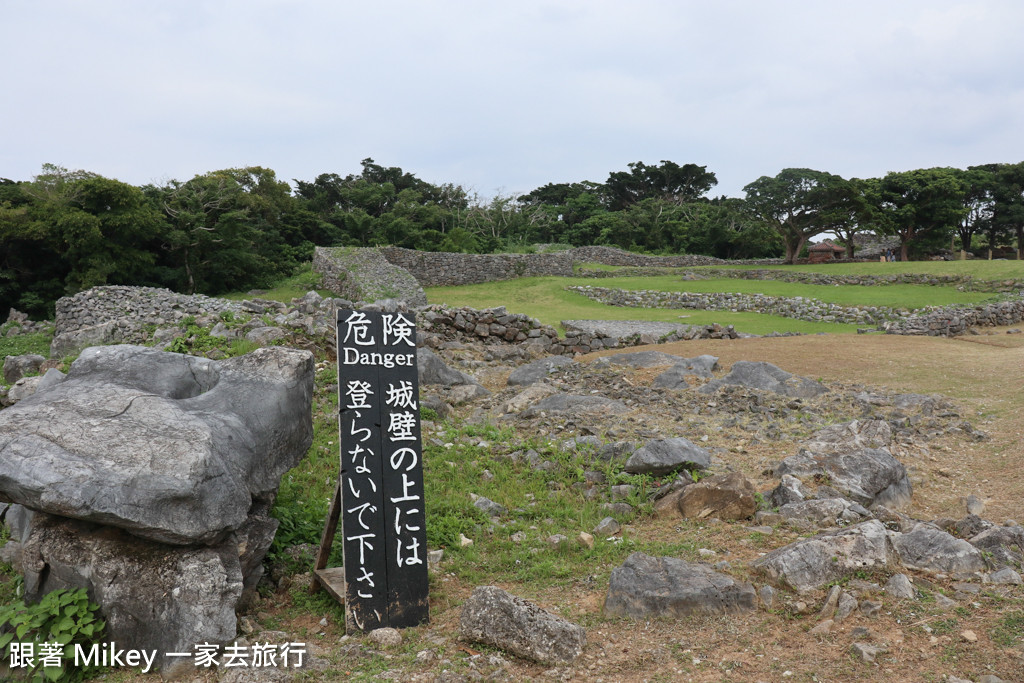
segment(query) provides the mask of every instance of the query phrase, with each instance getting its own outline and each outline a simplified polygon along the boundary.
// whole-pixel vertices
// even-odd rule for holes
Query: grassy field
[[[1006,260],[969,260],[965,261],[917,261],[884,263],[878,262],[865,262],[822,264],[813,264],[790,266],[762,266],[758,268],[776,270],[788,270],[800,272],[822,272],[838,275],[872,275],[876,276],[909,273],[919,273],[931,275],[968,275],[979,280],[998,280],[1024,278],[1024,261]],[[735,265],[720,267],[749,270],[750,266]]]
[[[836,286],[810,285],[769,280],[746,280],[726,278],[689,281],[668,275],[648,277],[575,278],[540,277],[453,287],[434,287],[425,289],[429,302],[478,308],[505,306],[510,312],[525,313],[555,327],[567,319],[635,320],[733,325],[744,333],[765,334],[770,332],[835,333],[855,332],[856,325],[808,322],[764,314],[672,309],[648,309],[613,307],[592,301],[565,288],[574,285],[606,287],[630,290],[653,290],[671,292],[725,292],[811,298],[844,306],[883,306],[912,309],[953,304],[974,304],[994,298],[988,293],[958,291],[955,287],[916,285],[862,286]],[[869,266],[887,264],[855,264]]]

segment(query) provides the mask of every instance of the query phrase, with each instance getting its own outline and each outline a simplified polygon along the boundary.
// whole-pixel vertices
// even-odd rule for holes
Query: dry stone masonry
[[[372,302],[384,299],[399,299],[405,301],[411,306],[421,306],[427,303],[422,287],[406,268],[391,262],[384,256],[384,250],[375,248],[317,247],[314,253],[313,271],[321,275],[323,287],[353,302]]]

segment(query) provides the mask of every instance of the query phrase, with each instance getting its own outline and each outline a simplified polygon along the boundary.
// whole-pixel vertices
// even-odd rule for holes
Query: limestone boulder
[[[883,570],[897,562],[898,558],[892,547],[888,532],[882,523],[875,520],[869,520],[853,526],[804,539],[775,550],[751,563],[752,568],[764,574],[774,581],[784,584],[800,593],[806,593],[859,571]]]
[[[571,663],[578,658],[586,644],[586,633],[583,628],[551,613],[530,602],[512,595],[495,586],[483,586],[475,589],[468,600],[463,604],[460,620],[460,634],[464,638],[494,646],[520,657],[541,663],[548,666],[557,666]]]
[[[756,492],[751,482],[738,472],[734,472],[703,479],[696,483],[685,487],[679,501],[679,509],[684,517],[693,518],[705,518],[710,517],[726,520],[740,520],[752,517],[757,509]]]
[[[548,414],[570,414],[597,417],[621,414],[630,411],[629,407],[620,401],[596,395],[576,395],[559,393],[544,398],[522,412],[520,417],[531,418],[539,416],[543,413]]]
[[[634,474],[647,474],[659,476],[685,469],[705,469],[711,465],[710,452],[682,437],[650,440],[631,454],[624,467],[627,472]]]
[[[5,466],[0,470],[0,497],[41,512],[123,528],[137,536],[175,545],[216,544],[245,523],[255,502],[271,500],[283,473],[298,463],[312,441],[311,400],[313,384],[313,359],[311,353],[280,347],[263,348],[241,357],[218,361],[133,346],[87,348],[72,365],[66,379],[0,413],[0,448]]]
[[[808,450],[816,453],[831,454],[850,452],[866,448],[888,448],[892,442],[892,431],[888,422],[884,420],[854,420],[826,427],[813,434],[803,445]]]
[[[636,552],[631,554],[623,564],[612,571],[604,610],[607,615],[647,619],[653,617],[677,618],[695,614],[732,614],[754,610],[758,601],[752,584],[738,582],[727,575],[717,572],[705,565],[692,563],[674,557],[656,557]]]
[[[448,387],[456,385],[473,384],[478,384],[477,380],[471,376],[448,366],[438,355],[428,348],[420,346],[417,350],[417,361],[418,379],[420,385],[440,385]]]
[[[893,535],[893,544],[901,563],[907,568],[936,573],[946,573],[955,576],[970,576],[985,570],[987,566],[982,552],[966,540],[958,539],[950,534],[929,524],[921,523],[908,532]]]
[[[790,475],[807,484],[812,482],[825,483],[851,499],[867,507],[877,503],[888,507],[899,508],[910,502],[912,487],[906,468],[884,448],[862,448],[857,450],[819,453],[803,449],[796,455],[786,458],[773,470],[777,476]]]
[[[721,387],[732,385],[773,392],[795,398],[809,399],[829,391],[827,388],[818,382],[807,378],[794,375],[766,362],[736,361],[726,376],[707,383],[697,391],[703,394],[712,394]]]
[[[199,643],[226,643],[236,636],[236,609],[243,593],[243,576],[239,549],[246,541],[234,533],[216,546],[184,548],[143,540],[111,527],[63,519],[47,515],[36,515],[30,535],[22,550],[26,599],[33,602],[52,590],[86,588],[107,622],[107,636],[121,648],[158,650],[158,667],[164,668],[185,661],[191,670],[191,659],[163,658],[167,652],[189,652]]]
[[[1017,525],[991,527],[980,532],[970,538],[969,542],[978,549],[988,553],[994,564],[999,567],[1010,567],[1019,566],[1024,559],[1024,527]]]
[[[577,363],[567,356],[551,356],[520,366],[511,372],[507,380],[508,386],[525,386],[534,384],[543,380],[564,366]]]
[[[686,377],[713,378],[712,372],[719,369],[717,357],[705,354],[694,358],[684,358],[675,363],[671,368],[654,378],[651,385],[656,388],[677,389],[684,389],[690,387]]]
[[[14,356],[5,356],[3,363],[3,374],[4,382],[8,384],[13,384],[28,374],[34,373],[39,371],[40,367],[46,360],[43,356],[36,354],[26,354]]]

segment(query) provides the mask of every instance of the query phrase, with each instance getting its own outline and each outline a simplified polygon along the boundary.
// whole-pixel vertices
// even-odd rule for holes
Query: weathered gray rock
[[[716,572],[706,565],[689,563],[681,559],[669,557],[656,557],[636,552],[628,557],[624,564],[612,571],[605,607],[606,614],[641,619],[660,617],[676,618],[694,614],[737,613],[754,610],[758,601],[753,585],[735,582],[730,576]]]
[[[11,405],[23,401],[36,393],[42,378],[38,376],[23,377],[16,381],[10,388],[7,393],[6,402]]]
[[[561,368],[576,363],[572,359],[566,356],[551,356],[520,366],[511,372],[506,383],[511,386],[523,386],[533,384],[544,379]]]
[[[26,375],[37,372],[42,364],[46,360],[43,356],[36,354],[25,354],[14,356],[5,356],[3,364],[3,375],[5,383],[9,384],[13,384]]]
[[[697,391],[702,394],[710,394],[724,386],[734,385],[778,393],[795,398],[812,398],[829,391],[823,385],[813,380],[791,374],[769,363],[763,362],[737,361],[726,376],[709,382]]]
[[[560,393],[544,398],[519,414],[526,419],[538,416],[542,413],[551,414],[558,414],[571,413],[580,415],[603,416],[620,414],[630,411],[629,407],[619,401],[596,395],[573,395]]]
[[[859,522],[871,516],[869,511],[859,505],[842,498],[830,498],[828,499],[815,499],[786,504],[778,508],[777,514],[784,520],[792,526],[808,529],[818,529],[846,525]]]
[[[889,447],[892,442],[892,430],[888,422],[883,420],[853,420],[849,422],[828,426],[813,434],[803,445],[806,450],[821,454],[835,454],[851,452],[866,448],[880,449]]]
[[[971,537],[968,541],[975,547],[989,554],[996,567],[1019,566],[1024,559],[1024,527],[1017,525],[1008,526],[990,527]]]
[[[923,571],[951,574],[955,576],[967,576],[986,570],[986,563],[982,552],[965,540],[958,539],[948,533],[929,524],[921,523],[908,532],[893,535],[893,545],[902,564],[906,567]]]
[[[692,377],[709,378],[713,377],[712,371],[719,369],[718,358],[710,355],[702,355],[695,358],[684,358],[679,361],[668,370],[654,378],[652,382],[652,387],[671,389],[686,389],[689,385],[685,377]]]
[[[733,472],[707,478],[684,488],[679,503],[679,508],[683,516],[689,518],[705,518],[710,517],[726,520],[740,520],[752,517],[757,509],[756,492],[752,484],[741,473]]]
[[[287,337],[288,333],[283,329],[279,327],[269,326],[261,326],[248,331],[245,335],[245,339],[261,346],[270,344],[274,341]]]
[[[891,576],[884,586],[885,592],[891,596],[898,599],[914,599],[916,596],[916,592],[907,574],[899,573]]]
[[[311,353],[278,347],[261,349],[242,357],[216,361],[133,346],[87,348],[72,366],[66,380],[0,413],[0,453],[6,466],[0,471],[0,496],[43,512],[121,527],[138,536],[172,544],[216,543],[245,522],[255,501],[272,499],[283,473],[299,462],[312,440],[311,407],[313,364]]]
[[[29,538],[22,551],[26,600],[36,600],[52,590],[84,588],[99,605],[107,626],[107,636],[122,648],[158,650],[158,666],[172,666],[181,659],[162,657],[167,652],[189,652],[198,643],[226,643],[236,635],[236,609],[243,592],[243,576],[239,558],[240,547],[246,541],[233,534],[215,547],[185,548],[146,541],[109,527],[73,521],[47,515],[37,515]]]
[[[780,507],[788,504],[801,502],[811,497],[811,492],[806,489],[801,481],[792,475],[784,474],[781,478],[779,485],[768,494],[767,500],[772,507]]]
[[[446,393],[446,398],[451,405],[461,405],[491,395],[491,392],[481,385],[476,383],[471,384],[465,384],[455,385],[447,388]]]
[[[1011,585],[1022,585],[1023,581],[1019,573],[1008,567],[995,572],[988,576],[989,582],[994,584]]]
[[[557,666],[571,663],[581,654],[586,643],[586,633],[583,628],[544,610],[532,603],[512,595],[495,586],[483,586],[475,589],[463,606],[460,617],[460,634],[464,638],[494,646],[526,659],[536,661],[549,666]]]
[[[58,384],[66,379],[66,375],[56,368],[50,368],[40,379],[36,386],[36,393],[42,392]]]
[[[791,475],[806,483],[813,480],[828,481],[829,485],[865,507],[876,503],[897,508],[910,502],[912,486],[905,467],[886,450],[879,448],[863,448],[855,451],[842,451],[834,453],[817,453],[802,449],[798,454],[785,459],[773,470],[776,475]]]
[[[473,506],[489,516],[501,516],[507,512],[506,508],[500,504],[488,498],[474,494],[470,494],[473,501]]]
[[[436,384],[447,386],[478,383],[475,378],[465,373],[452,369],[436,354],[427,347],[417,348],[418,379],[420,385],[427,385]]]
[[[773,580],[786,584],[800,593],[805,593],[861,570],[878,570],[885,569],[896,561],[885,527],[876,520],[869,520],[857,525],[798,541],[773,551],[751,563],[752,568],[762,572]]]
[[[710,454],[706,450],[682,437],[651,440],[631,454],[624,467],[627,472],[635,474],[648,474],[659,476],[683,469],[705,469],[711,465]]]
[[[86,347],[118,343],[122,341],[123,333],[121,328],[116,321],[108,321],[95,325],[91,325],[55,334],[50,346],[50,358],[62,358],[73,355]]]

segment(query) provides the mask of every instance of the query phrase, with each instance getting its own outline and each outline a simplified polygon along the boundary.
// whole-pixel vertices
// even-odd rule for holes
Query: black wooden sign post
[[[428,586],[422,455],[418,399],[414,314],[344,310],[337,313],[341,461],[339,496],[335,497],[341,512],[344,556],[346,629],[366,631],[385,626],[398,627],[415,626],[428,620]]]

